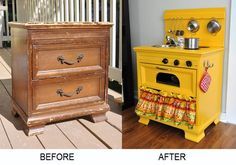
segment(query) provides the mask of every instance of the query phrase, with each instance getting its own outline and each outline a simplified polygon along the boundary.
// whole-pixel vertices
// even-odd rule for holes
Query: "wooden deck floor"
[[[138,123],[139,117],[135,113],[133,108],[124,111],[122,116],[123,118],[123,148],[127,149],[127,148],[158,149],[162,148],[167,149],[198,149],[213,149],[211,148],[217,149],[236,148],[236,125],[221,122],[217,125],[212,124],[212,125],[208,127],[205,131],[206,136],[198,143],[192,142],[184,138],[184,133],[183,131],[157,122],[151,121],[148,126]]]
[[[44,148],[49,149],[75,149],[73,148],[86,149],[90,148],[94,149],[117,148],[122,148],[122,135],[121,131],[122,127],[122,120],[121,115],[111,112],[111,111],[107,113],[108,121],[97,123],[92,123],[82,118],[74,120],[47,125],[45,128],[44,134],[28,137],[24,134],[22,126],[22,122],[20,118],[14,118],[11,114],[11,107],[12,109],[11,100],[11,68],[10,70],[11,63],[10,54],[8,50],[4,49],[0,49],[0,149],[8,149],[12,148],[17,149],[26,149],[24,148],[40,149]],[[116,105],[110,100],[111,108],[120,108]]]

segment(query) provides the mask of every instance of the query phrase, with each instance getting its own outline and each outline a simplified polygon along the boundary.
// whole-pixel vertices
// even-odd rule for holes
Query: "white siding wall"
[[[229,46],[229,50],[228,71],[228,77],[227,96],[226,113],[226,117],[229,123],[230,122],[236,124],[236,78],[235,74],[236,58],[236,49],[235,45],[236,41],[236,30],[235,32],[236,26],[235,14],[236,12],[236,1],[234,0],[232,0],[231,5],[230,30]]]

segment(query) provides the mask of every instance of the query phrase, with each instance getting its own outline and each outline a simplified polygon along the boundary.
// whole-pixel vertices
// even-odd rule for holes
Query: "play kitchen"
[[[136,109],[137,116],[140,116],[139,122],[148,125],[149,121],[152,120],[184,130],[186,139],[196,142],[199,142],[205,135],[204,130],[212,123],[218,124],[221,110],[222,82],[222,70],[224,50],[225,18],[225,8],[210,8],[206,9],[169,10],[164,12],[165,32],[165,38],[162,45],[146,46],[134,47],[137,57],[137,65],[139,100]]]

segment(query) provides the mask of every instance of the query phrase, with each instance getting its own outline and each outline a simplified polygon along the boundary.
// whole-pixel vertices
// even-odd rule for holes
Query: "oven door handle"
[[[167,68],[156,67],[156,69],[168,71],[172,70],[171,69]]]

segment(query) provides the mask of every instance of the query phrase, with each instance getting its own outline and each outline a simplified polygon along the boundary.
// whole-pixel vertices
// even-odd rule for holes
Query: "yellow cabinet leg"
[[[214,120],[214,124],[217,125],[219,122],[220,121],[219,118],[217,118]]]
[[[185,131],[185,139],[191,140],[191,141],[199,143],[197,142],[199,142],[203,139],[205,135],[204,131],[198,134],[190,132]]]
[[[139,122],[140,123],[145,124],[143,125],[148,125],[150,120],[148,118],[140,117]]]

